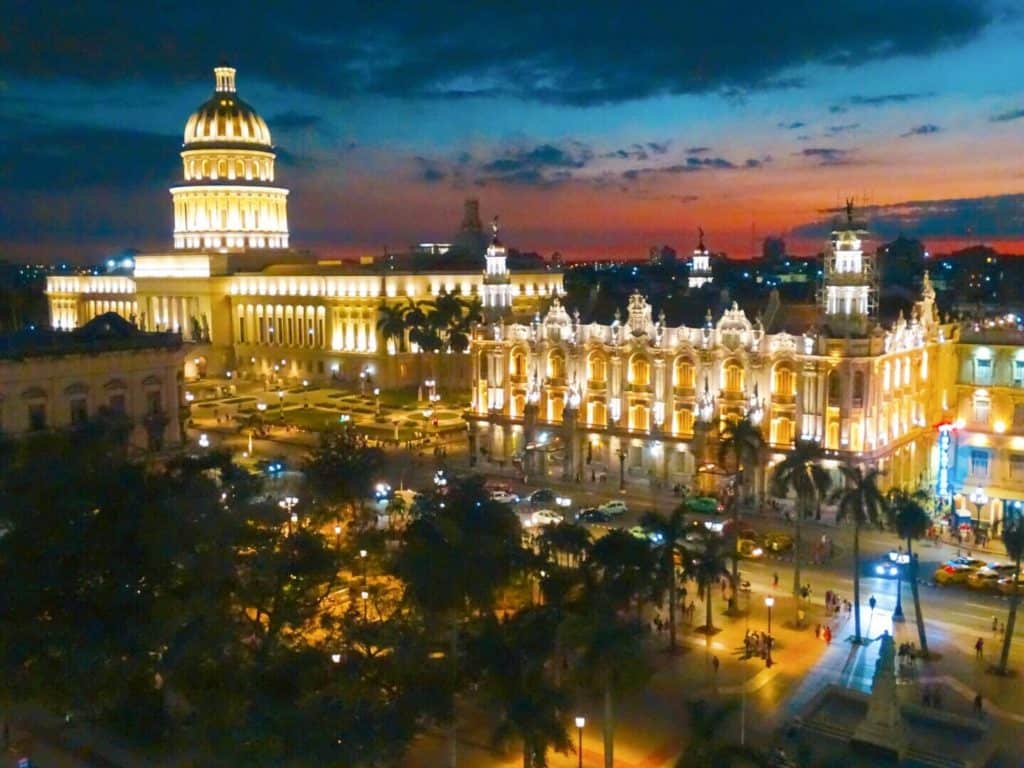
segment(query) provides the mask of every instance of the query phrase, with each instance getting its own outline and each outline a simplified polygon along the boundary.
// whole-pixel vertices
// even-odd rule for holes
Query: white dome
[[[200,106],[187,120],[184,132],[185,149],[214,145],[235,145],[272,147],[271,134],[265,122],[252,107],[237,97],[235,90],[235,69],[228,67],[215,68],[216,90],[212,97]]]

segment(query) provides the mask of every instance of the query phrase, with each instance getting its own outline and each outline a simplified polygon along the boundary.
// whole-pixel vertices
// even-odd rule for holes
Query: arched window
[[[790,397],[795,395],[795,375],[791,367],[785,364],[777,364],[773,371],[772,384],[772,394],[785,397]]]
[[[827,394],[829,406],[839,406],[840,402],[840,381],[838,371],[834,370],[829,372],[827,382]]]
[[[560,350],[552,350],[548,355],[548,369],[547,374],[550,379],[564,379],[566,374],[565,365],[565,354]]]
[[[602,427],[607,425],[607,410],[605,402],[599,399],[594,399],[588,402],[588,411],[587,420],[589,424]]]
[[[548,422],[561,422],[563,418],[564,400],[560,394],[553,394],[548,399]]]
[[[853,377],[853,387],[852,398],[854,407],[863,407],[864,403],[864,388],[865,386],[864,375],[862,371],[855,371]]]
[[[607,363],[603,354],[596,352],[592,352],[588,358],[588,380],[595,383],[605,383],[607,378]]]
[[[778,445],[787,445],[793,443],[794,421],[786,417],[779,417],[772,420],[771,426],[770,443]]]
[[[675,410],[673,429],[674,433],[681,435],[688,435],[692,434],[694,417],[693,410],[688,407],[682,407]]]
[[[839,447],[839,423],[836,421],[832,421],[827,425],[826,440],[826,445],[825,447],[831,450],[837,450]]]
[[[740,363],[734,360],[729,360],[724,364],[723,371],[723,389],[727,392],[734,393],[742,393],[744,390],[744,373],[743,368]]]
[[[634,355],[630,361],[629,374],[629,383],[638,386],[648,386],[650,383],[650,364],[646,358],[641,355]]]
[[[630,406],[629,413],[629,429],[633,431],[641,431],[645,432],[649,430],[649,409],[645,404],[637,403]]]
[[[521,394],[516,394],[511,399],[509,405],[509,416],[513,418],[518,418],[524,413],[525,397]]]
[[[691,360],[687,358],[680,358],[676,360],[674,368],[674,384],[677,389],[684,390],[693,390],[695,387],[695,368]]]
[[[525,380],[527,374],[526,355],[522,350],[514,350],[511,359],[510,374],[514,379],[521,380]]]
[[[219,159],[217,163],[217,177],[222,178],[226,177],[227,173],[227,165],[225,159]]]

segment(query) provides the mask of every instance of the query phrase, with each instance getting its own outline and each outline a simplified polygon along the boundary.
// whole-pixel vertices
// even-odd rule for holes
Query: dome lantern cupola
[[[232,67],[223,64],[214,69],[215,75],[217,93],[232,93],[236,92],[235,79],[236,70]]]
[[[182,153],[184,183],[171,189],[175,220],[174,243],[176,248],[203,249],[288,248],[287,205],[288,190],[273,185],[276,159],[268,126],[255,110],[236,95],[235,68],[222,64],[214,69],[215,91],[187,120],[184,132]]]

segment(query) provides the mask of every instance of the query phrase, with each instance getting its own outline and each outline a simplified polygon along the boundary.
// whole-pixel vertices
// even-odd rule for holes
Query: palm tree
[[[449,636],[448,658],[450,671],[449,710],[451,721],[449,727],[449,768],[455,768],[457,749],[454,702],[458,681],[458,642],[460,625],[470,614],[492,610],[496,592],[509,583],[520,555],[521,530],[517,516],[507,505],[493,501],[485,490],[482,478],[472,477],[453,482],[444,494],[434,492],[416,506],[416,518],[405,528],[402,545],[394,561],[396,573],[405,585],[406,598],[439,628],[447,625]]]
[[[827,493],[832,481],[828,473],[820,464],[825,455],[819,443],[800,439],[786,458],[776,466],[773,478],[773,494],[777,496],[786,496],[791,489],[797,496],[797,507],[794,519],[794,570],[793,593],[799,600],[801,584],[801,561],[802,519],[810,514],[811,505]]]
[[[729,421],[720,434],[718,450],[718,460],[721,465],[728,466],[728,459],[731,457],[736,468],[735,476],[736,480],[735,492],[729,501],[732,514],[731,538],[737,550],[733,553],[731,575],[733,585],[738,584],[738,565],[739,561],[738,544],[739,522],[741,506],[746,489],[746,470],[759,465],[767,445],[760,430],[745,416],[737,421]],[[730,598],[730,609],[735,609],[735,589]]]
[[[544,665],[551,660],[554,649],[553,640],[557,630],[552,615],[542,610],[528,609],[518,613],[507,622],[499,623],[492,613],[484,619],[482,629],[469,641],[467,649],[470,665],[481,671],[482,690],[490,710],[497,714],[497,723],[492,733],[492,741],[497,747],[514,738],[522,742],[523,768],[542,768],[547,765],[547,752],[552,748],[566,754],[572,747],[565,724],[569,705],[569,697],[547,678]]]
[[[566,621],[566,636],[576,648],[576,673],[584,685],[601,695],[603,703],[602,721],[605,768],[614,768],[614,735],[616,719],[616,699],[626,692],[641,688],[650,676],[651,670],[646,661],[641,640],[642,629],[639,622],[626,620],[620,615],[608,593],[602,577],[588,568],[585,572],[585,593],[576,613]]]
[[[655,566],[654,555],[647,541],[640,539],[621,529],[615,529],[593,543],[587,555],[587,565],[600,579],[604,597],[618,610],[628,609],[631,604],[635,605],[638,618],[642,613],[643,606],[652,591]]]
[[[721,465],[728,466],[730,457],[735,467],[736,489],[742,500],[747,483],[751,478],[747,476],[747,472],[759,466],[767,446],[761,431],[747,416],[738,420],[728,422],[719,437],[718,460]]]
[[[386,345],[388,341],[393,341],[395,353],[405,351],[404,337],[407,328],[406,319],[407,310],[399,305],[382,302],[378,308],[378,317],[376,326]]]
[[[738,707],[737,702],[731,701],[714,707],[702,699],[687,703],[689,740],[685,749],[675,764],[675,768],[730,768],[734,766],[767,766],[772,765],[763,752],[754,748],[721,741],[721,733],[725,724]]]
[[[656,548],[659,553],[658,564],[658,580],[667,586],[668,595],[669,635],[669,651],[674,654],[677,650],[676,614],[677,608],[677,576],[675,560],[677,556],[685,563],[685,552],[680,543],[685,534],[685,507],[681,503],[669,515],[662,515],[652,510],[644,514],[640,524],[656,535],[657,541]]]
[[[562,522],[557,524],[546,526],[537,539],[542,555],[548,560],[553,560],[556,565],[569,567],[578,566],[580,560],[586,551],[590,543],[590,532],[583,526],[567,522]]]
[[[703,630],[709,636],[714,630],[712,615],[712,598],[714,588],[723,577],[729,578],[730,574],[726,566],[726,556],[723,538],[705,530],[701,537],[699,546],[686,557],[684,567],[688,576],[694,580],[705,601],[706,615],[706,624]]]
[[[837,520],[847,519],[852,521],[854,528],[854,537],[853,542],[855,643],[862,643],[860,612],[860,563],[859,536],[861,527],[869,523],[881,525],[886,507],[886,500],[877,485],[882,473],[876,468],[870,468],[865,471],[861,466],[841,465],[841,471],[846,484],[834,493],[834,500],[838,505]]]
[[[912,542],[925,536],[931,524],[931,520],[922,503],[927,499],[927,493],[922,490],[911,492],[894,488],[889,491],[886,498],[886,511],[890,527],[896,531],[898,536],[906,541],[908,560],[908,575],[911,587],[921,652],[927,657],[928,649],[917,580],[918,561],[912,550]],[[901,580],[897,582],[898,602],[901,585]]]
[[[1021,577],[1021,564],[1024,557],[1024,518],[1020,514],[1016,514],[1008,520],[1004,519],[1002,531],[1002,539],[1008,554],[1014,561],[1015,565],[1012,587],[1010,607],[1005,632],[998,670],[1000,674],[1006,675],[1011,642],[1014,635],[1016,616],[1020,598],[1019,584]]]

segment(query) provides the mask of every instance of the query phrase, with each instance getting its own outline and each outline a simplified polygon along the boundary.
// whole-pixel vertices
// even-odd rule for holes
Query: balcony
[[[509,377],[509,381],[513,384],[526,384],[528,379],[526,375],[521,375],[511,374]]]
[[[604,378],[599,380],[587,380],[587,386],[588,390],[598,390],[602,391],[607,389],[607,382]]]
[[[649,393],[653,390],[651,384],[628,383],[626,386],[626,391],[633,393]]]
[[[693,398],[695,395],[695,390],[694,386],[690,385],[688,386],[676,386],[672,389],[676,397]]]
[[[795,394],[772,393],[771,400],[772,405],[781,406],[794,406],[796,398]]]

